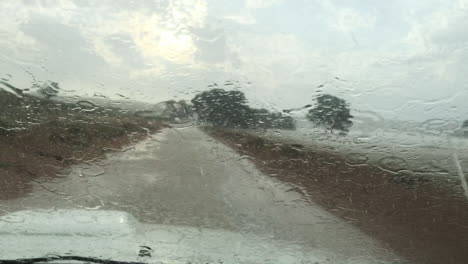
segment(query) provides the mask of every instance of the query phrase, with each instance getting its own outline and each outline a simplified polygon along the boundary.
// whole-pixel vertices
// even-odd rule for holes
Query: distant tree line
[[[257,128],[295,129],[296,127],[294,118],[279,112],[272,112],[264,108],[258,109],[248,106],[246,97],[243,92],[234,90],[228,91],[218,88],[202,92],[196,95],[191,101],[195,113],[197,114],[200,121],[209,123],[218,127],[245,128]],[[307,119],[319,127],[322,127],[332,133],[337,131],[342,135],[346,135],[353,124],[352,119],[353,117],[350,112],[350,105],[345,100],[335,96],[327,94],[322,94],[316,97],[315,105],[312,109],[310,104],[296,109],[301,109],[308,108]],[[284,110],[283,112],[287,113],[291,110]]]
[[[252,126],[256,128],[265,128],[263,129],[272,128],[284,129],[295,130],[295,119],[289,115],[285,115],[279,112],[271,112],[266,109],[262,108],[263,109],[251,109],[253,115],[253,119]]]
[[[283,129],[296,130],[296,123],[294,118],[288,114],[289,112],[304,109],[309,109],[306,118],[320,128],[321,127],[332,133],[336,131],[343,135],[348,133],[353,124],[349,103],[343,99],[333,95],[327,94],[320,94],[315,99],[315,104],[310,104],[281,112],[274,112],[264,108],[253,108],[249,106],[244,93],[237,90],[232,90],[228,91],[220,88],[216,88],[198,94],[191,100],[191,104],[183,100],[178,101],[170,100],[165,102],[165,108],[161,116],[173,121],[177,119],[184,120],[192,118],[196,113],[199,121],[206,122],[218,127],[241,128]],[[52,81],[47,81],[41,85],[37,84],[33,85],[42,98],[49,99],[58,95],[61,89],[59,83]],[[468,128],[468,119],[462,123],[462,128]],[[5,83],[0,82],[9,88],[23,91]]]
[[[228,91],[218,88],[214,89],[197,94],[191,101],[194,109],[200,121],[210,123],[214,126],[220,127],[239,128],[262,128],[291,129],[295,129],[295,121],[291,116],[285,115],[279,112],[271,112],[266,109],[260,109],[252,108],[247,104],[247,100],[243,92],[234,90]]]
[[[220,88],[217,88],[197,94],[191,101],[191,105],[183,100],[177,101],[171,100],[166,102],[166,108],[162,114],[170,120],[181,119],[188,119],[196,113],[200,121],[209,123],[218,127],[243,128],[282,129],[294,130],[296,128],[295,119],[289,115],[290,110],[284,110],[283,113],[270,111],[264,108],[259,109],[250,107],[243,92],[236,90],[232,90],[228,91]],[[320,94],[315,99],[314,107],[310,104],[294,109],[309,109],[306,118],[320,128],[321,127],[332,133],[336,131],[343,135],[348,133],[353,124],[349,103],[342,99],[336,96],[328,94]],[[40,85],[35,85],[39,94],[46,99],[57,96],[61,89],[58,82],[48,81]],[[468,127],[468,120],[464,121],[462,127],[464,128]]]

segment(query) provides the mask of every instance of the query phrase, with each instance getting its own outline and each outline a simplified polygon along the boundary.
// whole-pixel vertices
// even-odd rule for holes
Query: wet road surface
[[[298,193],[297,187],[285,184],[264,175],[256,169],[248,157],[243,157],[226,146],[218,142],[195,127],[177,129],[167,129],[129,148],[125,151],[108,154],[106,158],[90,163],[73,166],[64,176],[47,182],[37,182],[32,193],[23,198],[0,202],[0,209],[4,212],[39,208],[43,209],[66,208],[107,209],[123,210],[131,213],[142,222],[164,224],[226,229],[231,231],[251,233],[323,250],[329,252],[332,263],[382,263],[376,260],[390,260],[396,257],[385,249],[381,244],[348,224],[328,213]]]

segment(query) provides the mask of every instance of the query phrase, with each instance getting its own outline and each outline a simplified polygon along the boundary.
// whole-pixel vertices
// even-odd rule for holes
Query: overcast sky
[[[28,71],[39,81],[52,80],[59,82],[66,93],[117,98],[121,95],[134,99],[155,102],[170,99],[187,98],[215,83],[222,87],[229,80],[234,84],[224,87],[231,89],[239,86],[253,105],[280,109],[309,104],[318,93],[335,94],[348,100],[356,110],[375,111],[385,118],[422,120],[432,118],[468,119],[468,0],[396,0],[392,1],[358,0],[198,0],[190,1],[142,0],[138,1],[118,0],[35,1],[1,0],[0,7],[2,12],[0,34],[0,77],[21,88],[28,88],[34,82]]]

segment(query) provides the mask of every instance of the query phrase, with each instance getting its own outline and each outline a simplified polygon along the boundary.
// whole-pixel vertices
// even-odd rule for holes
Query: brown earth
[[[330,212],[359,228],[413,263],[430,264],[468,264],[468,203],[460,188],[446,185],[431,178],[423,178],[412,175],[397,175],[386,172],[371,164],[360,166],[353,165],[353,162],[340,155],[310,150],[296,145],[287,145],[237,131],[210,129],[208,133],[231,147],[243,155],[249,155],[262,171],[285,182],[298,186],[297,190],[310,200],[322,206]]]
[[[64,173],[66,168],[73,164],[91,161],[103,157],[105,153],[121,150],[126,146],[144,138],[165,126],[160,123],[154,123],[141,119],[125,117],[127,118],[118,118],[98,119],[91,121],[58,119],[41,124],[19,132],[0,134],[0,200],[13,199],[24,195],[31,191],[31,182],[46,178],[57,177]]]

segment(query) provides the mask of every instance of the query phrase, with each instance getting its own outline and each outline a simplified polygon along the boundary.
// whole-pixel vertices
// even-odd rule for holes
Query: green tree
[[[286,115],[284,115],[278,112],[275,112],[270,114],[271,123],[271,127],[274,128],[282,129],[295,130],[296,126],[295,125],[295,121],[293,117]]]
[[[270,116],[269,118],[270,112],[266,109],[262,108],[260,109],[256,109],[252,108],[251,111],[252,115],[252,119],[250,123],[250,127],[255,128],[269,128],[270,126]]]
[[[243,93],[239,91],[227,91],[223,89],[216,88],[196,95],[191,101],[195,110],[198,115],[199,120],[208,122],[215,126],[226,127],[237,127],[248,128],[252,121],[252,112]]]
[[[333,133],[334,130],[339,130],[342,134],[346,134],[349,130],[349,129],[354,123],[350,120],[354,117],[350,113],[350,109],[349,104],[345,100],[332,95],[324,94],[320,95],[316,98],[316,106],[308,111],[307,117],[310,121],[319,126],[321,126]]]
[[[176,109],[177,111],[177,116],[182,119],[186,119],[190,118],[193,114],[193,109],[192,105],[188,103],[184,100],[179,100],[179,103],[178,101]]]
[[[279,112],[271,112],[266,109],[262,108],[263,109],[251,109],[253,116],[251,127],[262,128],[291,129],[291,130],[295,129],[295,120],[291,116],[285,115]]]

